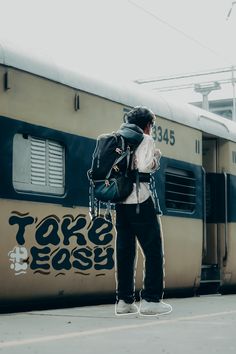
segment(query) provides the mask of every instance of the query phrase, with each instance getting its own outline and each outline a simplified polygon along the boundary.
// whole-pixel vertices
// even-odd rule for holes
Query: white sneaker
[[[127,303],[123,300],[119,300],[117,304],[115,306],[115,312],[117,315],[128,314],[137,313],[138,311],[138,307],[133,303],[131,304]]]
[[[156,302],[149,302],[145,300],[142,300],[140,306],[139,313],[142,315],[156,315],[167,314],[171,312],[172,310],[172,306],[163,302],[164,301]]]

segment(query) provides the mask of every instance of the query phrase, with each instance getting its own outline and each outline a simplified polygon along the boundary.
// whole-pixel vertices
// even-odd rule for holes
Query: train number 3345
[[[174,130],[170,129],[164,129],[160,126],[154,126],[153,129],[152,135],[154,140],[159,141],[157,142],[161,142],[163,141],[167,144],[169,144],[173,146],[175,143],[175,134]]]

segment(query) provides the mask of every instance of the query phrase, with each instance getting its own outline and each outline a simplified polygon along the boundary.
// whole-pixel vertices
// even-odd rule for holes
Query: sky
[[[227,16],[232,5],[232,0],[4,0],[0,0],[1,17],[0,24],[0,40],[8,41],[33,53],[50,57],[60,65],[77,70],[83,73],[124,84],[142,78],[150,78],[211,70],[236,65],[235,35],[236,31],[236,2],[228,19]],[[171,98],[183,101],[201,101],[201,95],[194,92],[192,88],[187,90],[174,90],[160,93]],[[221,85],[221,90],[215,91],[210,94],[209,98],[214,99],[220,97],[232,96],[232,84]],[[223,75],[212,75],[208,77],[193,78],[191,82],[212,81],[231,78],[231,72]],[[163,83],[141,85],[145,88],[149,89],[158,94],[157,88],[163,86]],[[188,81],[179,80],[165,83],[165,85],[181,84]]]

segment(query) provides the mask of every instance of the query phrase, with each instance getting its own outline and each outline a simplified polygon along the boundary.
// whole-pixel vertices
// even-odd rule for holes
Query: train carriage
[[[0,204],[1,211],[0,218],[1,233],[0,242],[0,275],[1,279],[0,298],[2,306],[15,302],[51,300],[74,298],[79,299],[115,294],[114,226],[100,215],[92,222],[89,216],[87,171],[90,165],[96,138],[99,134],[116,130],[122,122],[124,112],[137,105],[145,105],[151,108],[157,117],[157,122],[152,135],[163,155],[159,172],[155,175],[157,189],[163,214],[161,218],[164,240],[165,262],[165,290],[176,292],[180,290],[195,292],[205,283],[223,291],[234,291],[236,287],[236,261],[234,255],[236,248],[234,195],[236,191],[236,128],[235,123],[192,106],[175,104],[141,90],[132,85],[124,88],[102,82],[59,67],[55,63],[34,57],[15,49],[8,44],[0,46]],[[142,256],[139,252],[136,286],[140,289],[142,282]]]

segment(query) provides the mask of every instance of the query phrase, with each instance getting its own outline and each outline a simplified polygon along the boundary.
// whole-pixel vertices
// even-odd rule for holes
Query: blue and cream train
[[[235,291],[236,285],[236,123],[189,105],[178,105],[138,89],[134,86],[124,88],[87,78],[75,72],[58,68],[55,64],[19,52],[9,45],[1,45],[0,50],[0,250],[0,305],[18,301],[22,302],[76,298],[98,297],[115,293],[114,227],[100,215],[92,223],[88,210],[88,184],[86,172],[89,168],[96,138],[99,134],[116,130],[122,122],[124,112],[137,105],[145,105],[153,110],[157,118],[157,124],[153,131],[153,136],[163,155],[160,169],[156,176],[156,185],[163,214],[161,218],[164,242],[165,262],[165,291],[185,290],[194,293],[204,284],[212,284],[222,292]],[[136,286],[140,289],[142,282],[142,256],[140,252],[137,267]]]

